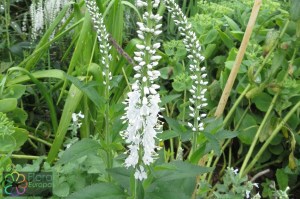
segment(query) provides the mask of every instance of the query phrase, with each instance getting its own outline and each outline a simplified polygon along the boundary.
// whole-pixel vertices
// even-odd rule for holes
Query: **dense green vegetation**
[[[244,56],[239,53],[251,14],[254,0],[205,0],[124,1],[78,0],[74,1],[52,0],[0,0],[0,171],[53,171],[53,198],[147,198],[151,199],[224,198],[299,198],[300,150],[300,0],[264,0],[259,10]],[[231,73],[237,62],[237,58],[243,58],[224,110],[217,114],[216,110]],[[138,146],[136,164],[127,156],[133,152],[131,146]],[[143,139],[151,125],[152,139]],[[130,138],[131,125],[140,133]],[[183,13],[175,9],[174,1]],[[151,157],[147,156],[147,149],[151,151]],[[156,101],[160,108],[157,115]],[[138,97],[136,104],[129,106]],[[199,41],[202,50],[196,45]]]

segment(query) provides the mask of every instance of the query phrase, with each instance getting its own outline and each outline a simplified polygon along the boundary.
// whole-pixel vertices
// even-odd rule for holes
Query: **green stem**
[[[252,142],[249,150],[248,151],[244,161],[243,162],[239,175],[240,175],[240,177],[245,173],[243,173],[246,166],[247,165],[250,158],[256,145],[258,140],[260,136],[263,131],[263,129],[269,118],[274,107],[280,92],[279,92],[277,93],[276,93],[272,100],[270,105],[261,124],[260,125],[258,130]]]
[[[255,164],[259,159],[270,143],[273,139],[278,133],[289,119],[300,106],[300,100],[288,113],[276,128],[272,133],[271,135],[266,141],[260,149],[258,153],[256,154],[254,158],[251,162],[246,168],[242,175],[243,176],[249,172],[253,167]]]
[[[28,137],[34,140],[44,144],[48,146],[52,147],[52,144],[40,138],[34,136],[30,134],[29,133]]]
[[[11,20],[10,15],[10,0],[8,0],[6,3],[7,5],[4,4],[6,8],[5,9],[5,19],[6,23],[5,28],[6,26],[6,32],[7,46],[9,49],[10,45],[10,36],[9,32],[10,18]],[[10,51],[11,50],[8,50],[9,58],[10,58],[10,62],[14,61],[12,59],[12,57]]]
[[[285,25],[282,30],[279,36],[274,43],[272,47],[267,55],[264,59],[262,63],[254,75],[254,79],[256,79],[267,62],[271,56],[273,52],[277,46],[280,40],[283,36],[288,26],[289,22],[289,19],[285,24]],[[234,113],[239,104],[242,100],[246,94],[250,89],[251,88],[251,84],[248,84],[242,93],[239,97],[235,102],[229,112],[224,119],[223,125],[225,129],[226,125],[227,126],[230,119]]]
[[[246,115],[250,107],[250,103],[249,105],[245,111],[244,112],[239,121],[235,127],[235,129],[233,130],[235,130],[239,129],[239,125],[240,126],[242,121]],[[221,149],[221,150],[223,153],[226,148],[227,148],[228,144],[230,144],[231,140],[232,139],[228,139],[223,145]],[[219,156],[214,160],[213,167],[214,168],[215,168],[220,158],[220,156]],[[208,182],[210,183],[212,178],[212,174],[214,173],[210,172],[208,178]],[[208,168],[211,164],[209,164],[211,163],[207,164]],[[231,162],[230,163],[231,165]]]
[[[43,156],[37,156],[25,155],[13,154],[9,156],[14,159],[22,159],[35,160],[40,158]],[[0,154],[0,158],[2,156],[6,157],[8,155],[6,154]],[[46,159],[46,157],[43,157],[43,159]]]

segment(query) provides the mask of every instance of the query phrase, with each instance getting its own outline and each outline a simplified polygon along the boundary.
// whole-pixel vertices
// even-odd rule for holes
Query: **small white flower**
[[[135,178],[141,181],[145,179],[147,179],[147,175],[145,171],[143,166],[140,166],[140,169],[136,169],[135,174],[134,173]]]
[[[81,112],[81,111],[76,115],[79,117],[83,119],[84,117],[84,116]]]
[[[250,192],[252,191],[246,190],[246,198],[250,198]]]
[[[72,113],[72,118],[73,122],[77,122],[78,120],[77,114],[76,113]]]

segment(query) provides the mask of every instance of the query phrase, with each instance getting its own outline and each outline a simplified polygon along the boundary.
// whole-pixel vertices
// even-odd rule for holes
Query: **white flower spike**
[[[151,13],[145,12],[143,15],[143,21],[137,23],[139,29],[137,32],[142,42],[136,45],[137,50],[134,59],[137,63],[134,69],[136,73],[133,78],[135,82],[132,86],[132,91],[128,93],[127,105],[125,115],[121,118],[128,123],[127,129],[120,134],[128,145],[127,157],[125,161],[125,167],[135,167],[135,178],[141,181],[147,178],[147,174],[144,166],[153,163],[157,155],[156,150],[159,148],[156,144],[156,136],[160,131],[161,126],[158,120],[160,109],[159,105],[160,100],[160,96],[157,90],[159,89],[159,85],[153,83],[160,76],[160,72],[154,69],[162,57],[156,54],[157,49],[161,47],[160,43],[151,43],[161,32],[162,24],[157,24],[161,17],[152,13],[152,9],[159,6],[160,1],[156,0],[150,4],[142,0],[137,0],[135,4],[139,7],[147,7],[147,11],[151,10]]]

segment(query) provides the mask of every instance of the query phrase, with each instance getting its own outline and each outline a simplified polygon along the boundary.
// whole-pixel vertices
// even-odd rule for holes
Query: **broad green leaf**
[[[60,183],[56,185],[54,183],[53,192],[56,196],[63,197],[63,198],[68,196],[70,191],[70,187],[68,183],[67,182],[64,182]]]
[[[217,45],[215,44],[208,44],[208,45],[205,50],[203,54],[203,56],[206,58],[204,59],[209,59],[215,50]]]
[[[207,34],[207,35],[203,43],[204,45],[209,44],[213,42],[217,39],[218,35],[218,31],[214,29],[210,30]]]
[[[232,19],[225,15],[224,16],[225,18],[229,26],[230,26],[231,30],[236,31],[241,31],[241,30],[236,22]]]
[[[28,117],[28,115],[26,111],[20,108],[18,108],[14,109],[15,110],[9,112],[8,114],[7,112],[7,116],[13,120],[14,122],[23,124],[24,126],[25,124],[25,123]]]
[[[152,183],[148,189],[146,189],[145,195],[145,199],[190,199],[193,192],[193,187],[195,187],[195,178],[189,177],[191,178],[180,179],[176,180],[172,180],[172,184],[163,182],[156,182]]]
[[[218,30],[220,36],[222,40],[228,49],[232,49],[234,47],[234,43],[230,37],[224,32],[223,32],[220,30]]]
[[[258,161],[260,163],[264,163],[270,160],[272,156],[271,152],[269,150],[265,150]],[[257,152],[258,151],[256,151],[255,150],[253,155],[254,157]]]
[[[19,150],[22,145],[27,141],[28,137],[28,131],[25,129],[18,128],[14,128],[15,131],[12,135],[16,141],[16,149],[14,150]]]
[[[244,143],[248,145],[250,145],[252,142],[258,129],[258,126],[251,126],[247,128],[246,128],[243,130],[241,130],[238,136],[239,139]]]
[[[0,74],[4,72],[5,71],[15,63],[13,62],[1,62],[0,65]]]
[[[275,155],[279,155],[283,153],[284,151],[284,149],[282,145],[280,144],[275,146],[274,145],[270,145],[269,148],[270,152]]]
[[[14,110],[17,106],[17,99],[15,98],[8,98],[0,100],[0,112],[4,112],[4,113]]]
[[[261,111],[266,112],[268,109],[271,103],[272,99],[272,98],[269,94],[265,93],[261,93],[259,94],[253,98],[253,101],[257,108]]]
[[[119,187],[111,183],[97,183],[99,184],[94,184],[84,188],[68,196],[67,199],[112,199],[121,199],[126,198],[126,196],[122,189]]]
[[[116,168],[108,169],[108,173],[112,176],[114,180],[124,188],[128,190],[130,190],[130,178],[131,174],[133,171],[133,169],[131,168],[128,169],[124,167],[114,167]]]
[[[172,68],[170,67],[164,67],[160,69],[159,70],[161,74],[161,78],[164,79],[169,79],[171,77],[172,73],[171,74]]]
[[[182,91],[190,89],[192,86],[192,81],[190,77],[185,74],[180,74],[182,75],[179,75],[175,78],[173,83],[172,84],[173,87],[175,91],[181,92]]]
[[[202,144],[192,155],[190,158],[190,162],[196,164],[198,164],[198,162],[200,159],[201,158],[206,154],[206,149],[205,151],[206,147],[206,144]]]
[[[26,87],[25,85],[17,84],[15,85],[10,86],[6,88],[5,87],[5,92],[4,92],[2,97],[5,98],[14,98],[18,99],[25,93]]]
[[[288,185],[288,183],[289,179],[288,174],[287,175],[284,171],[284,169],[277,169],[276,172],[276,180],[280,189],[280,190],[284,191]]]
[[[166,130],[168,131],[164,131],[156,136],[158,137],[158,138],[162,140],[166,140],[176,137],[180,136],[179,135],[177,132],[170,130]]]
[[[219,156],[221,152],[221,148],[220,144],[215,135],[211,134],[212,133],[202,132],[207,139],[208,140],[208,144],[206,146],[206,151],[209,150],[213,150],[217,156]]]
[[[179,133],[180,135],[185,133],[188,131],[182,126],[184,125],[179,124],[178,120],[172,119],[174,118],[167,117],[165,116],[164,118],[167,122],[170,128],[171,129],[175,131],[175,133]]]
[[[176,99],[180,97],[182,95],[180,94],[175,94],[171,95],[167,95],[161,98],[161,101],[160,106],[163,106],[168,103],[171,102]]]
[[[300,1],[298,0],[290,0],[290,15],[292,20],[296,21],[300,20]]]
[[[281,134],[277,134],[272,140],[270,143],[270,145],[274,145],[275,146],[281,144],[281,143],[283,139],[283,135]]]
[[[233,66],[235,62],[236,61],[226,61],[225,63],[225,67],[229,69],[230,70],[232,70]],[[238,73],[241,74],[248,72],[247,71],[247,70],[246,66],[242,63],[240,66]]]
[[[249,114],[245,114],[247,115],[242,119],[241,124],[239,129],[240,133],[239,133],[238,137],[243,143],[247,144],[251,144],[254,137],[258,128],[258,127],[254,118],[254,117]]]
[[[14,151],[16,148],[16,142],[15,138],[11,135],[0,135],[0,152],[3,153],[8,153]]]
[[[177,161],[172,161],[174,162],[167,163],[160,165],[159,166],[154,168],[155,172],[154,175],[156,179],[155,181],[162,181],[160,182],[170,181],[178,179],[193,177],[195,177],[198,175],[206,173],[212,171],[212,168],[204,167],[197,166],[187,162]],[[166,169],[162,170],[161,167],[165,167]],[[170,165],[170,169],[167,169],[169,167]]]
[[[81,82],[78,78],[65,74],[66,79],[70,80],[73,84],[85,94],[86,94],[91,101],[92,101],[99,109],[102,103],[103,105],[105,101],[103,97],[99,95],[99,94],[95,88],[89,85],[89,83],[85,83]]]
[[[58,164],[64,164],[70,162],[75,161],[80,158],[90,154],[96,154],[97,152],[101,147],[100,143],[94,140],[86,138],[84,138],[70,147],[69,149],[64,152],[62,156],[58,162]]]
[[[225,139],[231,139],[238,136],[238,132],[237,131],[222,130],[218,131],[215,135],[215,136],[217,140],[221,141]]]
[[[241,42],[243,38],[244,34],[244,32],[240,31],[230,31],[230,32],[234,38]]]

